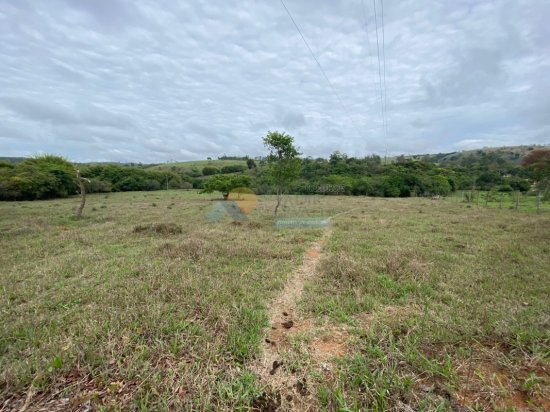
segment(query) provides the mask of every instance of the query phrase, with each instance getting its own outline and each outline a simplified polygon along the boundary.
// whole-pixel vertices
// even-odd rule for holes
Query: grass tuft
[[[133,233],[148,233],[166,235],[180,234],[183,233],[182,227],[173,223],[155,223],[153,224],[146,224],[136,225],[133,229]]]

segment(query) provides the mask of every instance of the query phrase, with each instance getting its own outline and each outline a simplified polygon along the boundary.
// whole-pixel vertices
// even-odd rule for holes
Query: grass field
[[[499,192],[479,191],[457,191],[446,199],[453,201],[467,203],[468,197],[469,196],[471,206],[496,208],[501,209],[509,209],[523,212],[534,213],[546,213],[550,212],[550,202],[541,195],[530,195],[520,192],[507,192],[503,193]]]
[[[214,159],[212,160],[200,160],[196,161],[176,162],[166,163],[150,167],[156,169],[170,169],[174,167],[178,169],[190,171],[194,169],[201,171],[206,166],[211,166],[216,167],[220,169],[225,166],[232,166],[236,165],[243,166],[247,166],[246,160],[224,160]]]
[[[479,208],[459,202],[421,199],[388,199],[357,197],[287,197],[280,217],[332,217],[330,228],[276,228],[273,219],[274,198],[262,195],[244,223],[233,223],[227,216],[217,222],[207,219],[217,196],[177,190],[171,191],[117,193],[88,196],[84,220],[72,219],[78,198],[36,202],[0,203],[0,410],[331,410],[348,411],[475,410],[518,411],[550,409],[550,223],[548,213],[522,213],[504,208]],[[265,361],[276,359],[267,371]]]

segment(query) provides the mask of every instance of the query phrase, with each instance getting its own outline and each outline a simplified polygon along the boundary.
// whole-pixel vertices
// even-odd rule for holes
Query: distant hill
[[[186,161],[182,162],[173,162],[154,165],[148,167],[154,169],[169,170],[191,171],[194,169],[199,171],[206,166],[216,167],[220,169],[225,166],[233,166],[237,165],[246,167],[247,164],[245,160],[217,160],[211,160]]]
[[[19,163],[25,160],[25,158],[23,157],[0,157],[0,162],[15,163]]]
[[[534,150],[546,148],[550,147],[546,145],[523,145],[519,146],[490,147],[479,149],[455,152],[434,154],[428,154],[405,156],[407,158],[411,158],[417,160],[427,160],[444,165],[448,165],[450,166],[462,164],[468,160],[485,157],[489,155],[495,158],[508,162],[519,164],[526,155]]]
[[[550,145],[522,145],[518,146],[494,147],[488,147],[480,149],[460,151],[444,153],[430,154],[404,155],[403,158],[430,161],[443,165],[454,166],[463,164],[469,160],[470,161],[490,155],[493,159],[497,159],[505,162],[519,164],[526,155],[534,150],[546,148],[550,150]],[[109,164],[131,166],[137,166],[150,169],[159,170],[167,170],[176,171],[182,173],[200,173],[205,166],[211,166],[220,169],[226,166],[242,166],[246,167],[246,160],[232,159],[213,159],[211,160],[201,160],[163,163],[157,164],[146,164],[130,162],[95,162],[75,163],[79,165],[94,165]],[[23,157],[0,157],[0,162],[16,163],[21,162],[26,159]],[[402,156],[397,156],[387,159],[391,162]]]

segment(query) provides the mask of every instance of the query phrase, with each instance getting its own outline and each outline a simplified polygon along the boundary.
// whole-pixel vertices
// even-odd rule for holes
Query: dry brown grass
[[[153,223],[151,224],[144,224],[136,225],[133,229],[133,233],[150,233],[162,235],[169,235],[180,234],[184,232],[181,226],[173,223]]]
[[[388,274],[397,280],[402,279],[409,279],[421,281],[426,280],[430,269],[432,265],[424,260],[420,255],[417,250],[410,248],[403,249],[391,250],[378,267],[380,271]]]

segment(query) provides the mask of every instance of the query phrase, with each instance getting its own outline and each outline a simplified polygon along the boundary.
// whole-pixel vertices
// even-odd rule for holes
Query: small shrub
[[[221,172],[223,174],[232,173],[236,173],[243,172],[246,168],[245,166],[241,165],[230,165],[222,167]]]
[[[213,166],[205,166],[202,171],[203,176],[207,176],[214,175],[218,173],[219,173],[219,169]]]

